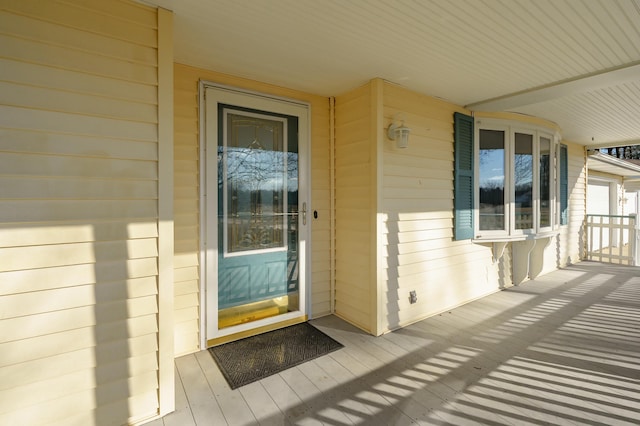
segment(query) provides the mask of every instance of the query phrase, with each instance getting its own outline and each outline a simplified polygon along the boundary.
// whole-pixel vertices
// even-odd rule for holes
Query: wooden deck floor
[[[234,391],[230,390],[207,351],[176,359],[177,411],[150,424],[159,425],[406,425],[412,424],[555,425],[638,425],[640,421],[640,268],[584,262],[498,293],[378,338],[367,335],[334,316],[313,320],[313,324],[345,345],[343,349]]]

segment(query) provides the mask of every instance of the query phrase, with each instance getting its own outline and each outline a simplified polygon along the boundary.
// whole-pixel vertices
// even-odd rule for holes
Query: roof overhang
[[[640,180],[640,165],[635,164],[628,161],[617,158],[610,155],[604,154],[598,151],[593,151],[589,150],[587,158],[587,167],[591,172],[591,170],[623,177],[625,181],[636,180]]]

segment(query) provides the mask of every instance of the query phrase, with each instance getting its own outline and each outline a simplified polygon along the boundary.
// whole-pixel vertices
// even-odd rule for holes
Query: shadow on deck
[[[640,268],[582,262],[377,338],[367,335],[334,316],[313,320],[313,324],[345,345],[343,349],[234,391],[230,390],[209,354],[205,351],[177,359],[177,412],[151,423],[157,425],[308,425],[315,424],[338,425],[358,424],[375,425],[441,424],[528,425],[608,425],[637,424],[640,410]]]

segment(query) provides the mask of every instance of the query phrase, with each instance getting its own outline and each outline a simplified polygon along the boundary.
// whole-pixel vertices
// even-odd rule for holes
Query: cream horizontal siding
[[[188,74],[186,68],[174,65],[174,219],[174,343],[176,356],[194,352],[200,348],[199,331],[199,277],[199,184],[198,97],[197,77]]]
[[[336,188],[335,197],[336,219],[336,283],[335,306],[336,314],[367,331],[374,332],[375,324],[372,324],[372,298],[375,294],[375,278],[371,273],[375,259],[371,255],[371,248],[377,238],[372,232],[372,222],[375,212],[371,208],[376,196],[375,182],[371,182],[371,175],[375,166],[372,160],[371,147],[373,140],[371,133],[371,115],[372,107],[371,85],[369,84],[336,98],[335,105],[335,170]]]
[[[384,325],[387,330],[394,329],[493,292],[510,281],[498,274],[499,268],[493,261],[490,247],[465,241],[453,241],[453,213],[454,205],[453,182],[454,159],[453,142],[453,115],[455,111],[465,112],[461,108],[443,101],[417,94],[391,84],[384,84],[384,128],[400,115],[411,130],[409,148],[397,149],[395,143],[386,139],[383,145],[382,213],[384,218],[385,243],[383,248],[382,265],[386,282],[382,296],[381,315],[387,321]],[[418,303],[410,304],[409,291],[416,291]]]
[[[158,102],[157,17],[154,9],[126,1],[77,0],[44,2],[0,0],[0,378],[0,424],[122,424],[148,418],[158,413]]]
[[[311,308],[310,317],[316,317],[330,313],[330,194],[329,99],[179,64],[174,65],[174,164],[175,174],[174,181],[175,247],[174,265],[175,289],[175,352],[177,356],[199,350],[200,334],[200,240],[199,205],[200,183],[198,83],[201,79],[249,90],[309,102],[311,114],[311,245],[311,281],[308,288],[311,294]],[[318,211],[318,219],[313,218],[313,210]]]
[[[578,144],[563,142],[567,145],[568,151],[568,190],[569,194],[568,207],[568,224],[561,227],[559,252],[560,266],[564,266],[578,262],[583,259],[586,247],[586,237],[585,222],[586,208],[587,176],[584,151],[584,147]]]
[[[309,288],[311,293],[311,308],[310,317],[315,318],[332,313],[331,274],[332,247],[331,242],[332,214],[331,195],[331,171],[330,116],[331,112],[328,99],[320,97],[311,97],[311,147],[310,151],[311,159],[311,207],[317,214],[317,219],[312,214],[311,243],[311,262],[309,266],[311,273],[311,280]]]
[[[336,99],[336,313],[375,335],[411,323],[513,285],[513,269],[522,270],[522,260],[511,243],[499,253],[494,253],[492,244],[453,240],[454,196],[454,167],[453,112],[467,112],[463,108],[386,83],[379,98],[380,80],[374,80],[368,85]],[[578,261],[584,246],[584,200],[585,181],[584,160],[581,147],[571,144],[569,149],[570,225],[562,228],[559,236],[538,241],[535,249],[537,262],[527,271],[531,276],[548,272],[568,262]],[[399,149],[383,134],[391,122],[402,119],[411,130],[409,149]],[[548,122],[534,118],[522,118],[528,123],[550,126]],[[411,304],[409,295],[412,290],[417,293],[417,303]],[[376,317],[377,324],[367,322]],[[375,216],[378,222],[371,226]]]

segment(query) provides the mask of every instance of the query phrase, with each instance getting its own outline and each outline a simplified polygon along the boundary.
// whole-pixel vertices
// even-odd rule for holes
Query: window
[[[560,225],[568,225],[568,200],[569,196],[568,191],[568,154],[566,145],[560,145],[559,150],[560,167],[559,168],[559,203],[560,205],[559,209],[560,213],[559,215]]]
[[[566,147],[558,145],[557,139],[552,130],[512,120],[482,119],[473,121],[471,117],[460,114],[455,114],[455,148],[456,152],[455,179],[455,239],[471,238],[483,240],[501,240],[533,238],[548,234],[566,221]],[[469,163],[473,169],[473,183],[469,183],[461,172],[463,154],[469,145],[473,146],[473,161]],[[468,137],[469,128],[461,127],[465,120],[471,120],[472,138]],[[460,197],[468,186],[474,186],[471,196]],[[473,219],[464,223],[460,220],[465,218],[468,211],[473,211]],[[463,226],[470,228],[470,232],[459,232]],[[559,192],[557,204],[555,194]]]
[[[505,187],[505,136],[503,131],[483,129],[479,131],[479,176],[479,230],[504,230],[506,224],[504,207],[505,203],[504,193]]]
[[[553,152],[551,148],[552,144],[550,137],[540,136],[539,156],[540,154],[539,169],[540,206],[539,210],[540,216],[539,224],[540,228],[547,228],[551,226],[552,211],[551,182],[551,153]]]
[[[515,217],[515,228],[521,230],[532,229],[534,224],[533,219],[533,178],[534,174],[533,147],[533,137],[531,134],[519,133],[515,133],[514,139],[515,143],[514,158],[514,187],[515,195],[514,199]]]

